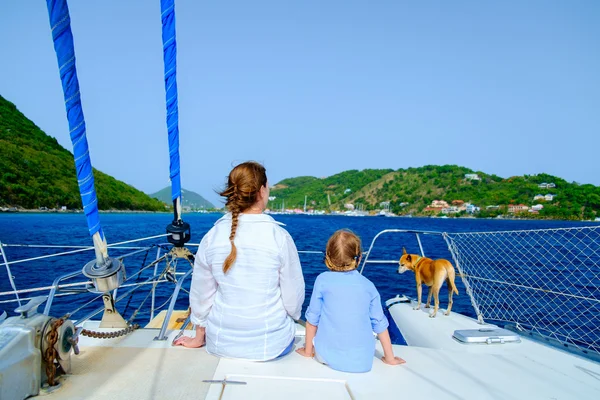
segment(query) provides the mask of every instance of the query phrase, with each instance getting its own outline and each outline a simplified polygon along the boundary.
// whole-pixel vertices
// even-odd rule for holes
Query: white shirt
[[[206,327],[207,352],[220,356],[260,361],[276,358],[291,342],[295,334],[295,320],[299,319],[305,295],[305,286],[297,249],[289,233],[267,214],[240,214],[234,242],[237,249],[237,257],[227,274],[223,274],[223,264],[230,252],[231,213],[228,213],[216,222],[202,240],[196,255],[190,292],[191,320],[193,324]]]

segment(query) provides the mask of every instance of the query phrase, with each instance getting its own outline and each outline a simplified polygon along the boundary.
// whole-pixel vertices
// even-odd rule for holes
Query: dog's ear
[[[411,262],[412,260],[412,258],[410,254],[409,253],[406,257],[406,261]]]
[[[407,254],[407,253],[404,247],[403,248],[403,254],[402,252],[403,256],[405,254]]]

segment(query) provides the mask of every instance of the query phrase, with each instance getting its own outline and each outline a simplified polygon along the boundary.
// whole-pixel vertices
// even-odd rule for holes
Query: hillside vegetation
[[[0,206],[36,209],[41,207],[54,208],[65,206],[70,209],[82,209],[77,182],[73,154],[58,144],[55,139],[47,135],[31,121],[18,111],[15,105],[0,96]],[[165,205],[131,186],[99,171],[94,169],[95,185],[98,198],[98,205],[101,210],[115,209],[122,210],[148,210],[152,211],[165,210]]]
[[[215,207],[213,204],[204,198],[199,194],[189,190],[181,188],[182,206],[185,208],[189,208],[193,210],[202,209],[214,209]],[[152,197],[158,199],[158,200],[167,204],[172,204],[172,197],[171,188],[172,187],[168,186],[157,192],[149,195]]]
[[[531,218],[592,219],[600,215],[600,187],[589,184],[582,185],[575,182],[570,183],[558,177],[545,174],[518,176],[503,178],[455,165],[434,166],[428,165],[423,167],[394,170],[386,169],[374,169],[346,171],[326,178],[304,177],[286,179],[280,182],[271,189],[271,196],[277,197],[269,204],[272,209],[279,209],[285,201],[285,208],[302,208],[306,194],[308,207],[316,209],[344,211],[344,204],[352,204],[357,208],[368,210],[376,210],[384,208],[383,202],[389,202],[391,211],[397,214],[426,215],[437,214],[424,209],[435,200],[443,200],[450,204],[455,200],[472,203],[482,209],[477,215],[483,217],[495,216],[499,214],[506,214],[507,207],[512,204],[521,204],[529,206],[540,204],[544,207],[537,213],[526,215]],[[535,200],[533,196],[551,194],[555,195],[551,201]],[[471,180],[466,178],[465,174],[477,174],[480,180]],[[539,188],[541,183],[552,183],[556,186],[552,188]],[[486,206],[499,206],[498,209],[487,209]],[[330,206],[327,198],[329,194]]]

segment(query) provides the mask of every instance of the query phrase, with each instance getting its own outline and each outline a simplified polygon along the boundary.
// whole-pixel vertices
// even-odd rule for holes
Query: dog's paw
[[[450,312],[448,311],[444,313],[445,316],[449,316],[450,314]]]
[[[430,305],[427,304],[426,306],[425,304],[425,308],[430,308]]]
[[[417,306],[413,307],[413,310],[419,310],[420,308],[420,306]]]
[[[431,318],[435,318],[436,317],[436,313],[433,313],[428,316]]]

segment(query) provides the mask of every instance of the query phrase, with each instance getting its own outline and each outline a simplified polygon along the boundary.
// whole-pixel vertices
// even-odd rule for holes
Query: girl
[[[307,358],[313,356],[313,337],[315,358],[334,369],[346,372],[369,372],[372,367],[375,344],[374,331],[378,336],[384,351],[383,363],[394,365],[406,363],[403,359],[394,356],[390,338],[387,328],[389,324],[383,313],[380,296],[374,285],[356,270],[362,255],[360,239],[353,233],[347,230],[338,230],[329,238],[326,249],[325,263],[329,270],[320,274],[315,282],[309,306],[306,312],[306,346],[296,351]]]

